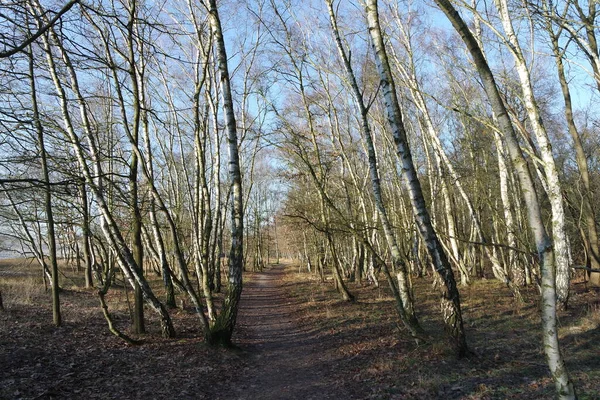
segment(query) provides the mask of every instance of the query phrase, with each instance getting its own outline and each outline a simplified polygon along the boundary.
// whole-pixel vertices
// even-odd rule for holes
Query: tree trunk
[[[507,251],[507,259],[508,268],[516,285],[523,286],[526,284],[525,272],[523,267],[518,263],[515,251],[517,243],[515,233],[516,229],[511,204],[509,193],[509,182],[508,178],[509,174],[505,157],[504,145],[498,132],[494,132],[494,139],[496,146],[498,165],[498,169],[500,185],[500,193],[503,207],[504,221],[506,226],[508,247],[510,247]]]
[[[520,80],[524,103],[532,129],[536,137],[540,152],[547,185],[547,192],[552,212],[552,234],[554,246],[556,277],[556,290],[559,304],[566,309],[568,303],[570,276],[570,267],[568,239],[566,235],[565,218],[560,180],[552,151],[552,146],[542,120],[541,114],[535,98],[528,68],[517,37],[513,29],[506,0],[494,0],[506,34],[508,38],[509,46],[514,56],[516,67]]]
[[[141,100],[143,95],[138,83],[143,80],[144,68],[144,60],[138,60],[141,65],[138,66],[135,58],[134,49],[136,32],[137,10],[137,0],[130,1],[129,20],[127,26],[127,60],[129,64],[129,68],[128,72],[131,80],[133,94],[133,119],[131,129],[131,145],[137,147],[139,143],[139,138],[140,122],[142,117]],[[139,160],[136,152],[132,151],[130,163],[129,180],[130,192],[129,203],[132,221],[132,250],[134,259],[140,276],[143,276],[144,251],[142,239],[142,219],[138,195],[138,168]],[[137,282],[134,289],[133,331],[139,335],[145,333],[143,294]],[[138,51],[143,52],[142,47]]]
[[[396,300],[400,318],[411,333],[415,337],[423,333],[414,310],[411,291],[408,282],[408,272],[402,258],[397,241],[388,217],[388,213],[382,195],[375,148],[368,119],[368,110],[361,91],[359,87],[351,64],[341,40],[336,18],[331,0],[326,0],[333,32],[339,54],[344,66],[346,74],[352,90],[352,94],[360,115],[361,131],[367,148],[371,186],[378,214],[391,255],[393,267],[397,272],[399,285],[397,289],[394,280],[387,274],[388,280],[394,294],[398,294]]]
[[[354,297],[349,291],[343,279],[343,276],[340,270],[340,262],[337,250],[333,241],[332,235],[329,231],[325,232],[325,233],[332,257],[332,271],[336,288],[341,295],[344,301],[354,301]]]
[[[472,57],[497,120],[504,137],[513,165],[516,169],[527,209],[529,224],[533,234],[541,264],[542,284],[542,329],[544,349],[549,367],[556,386],[557,394],[561,400],[572,399],[576,398],[575,390],[561,355],[558,340],[556,309],[556,295],[554,275],[554,260],[552,243],[545,229],[539,203],[532,178],[525,159],[519,146],[516,134],[490,68],[478,43],[463,20],[449,0],[435,0],[450,21],[465,43]]]
[[[236,123],[227,60],[227,55],[216,0],[209,0],[208,4],[210,23],[216,49],[221,86],[223,97],[223,107],[227,131],[229,155],[229,172],[232,198],[231,209],[231,246],[229,256],[229,273],[228,292],[225,299],[222,310],[211,329],[209,342],[230,347],[232,334],[236,323],[239,301],[242,290],[243,248],[243,196]]]
[[[206,107],[204,115],[201,111],[200,97],[206,76],[205,68],[200,71],[201,62],[196,62],[195,69],[195,86],[193,108],[194,106],[194,143],[196,172],[194,193],[195,201],[195,223],[194,232],[195,254],[194,258],[201,288],[205,299],[209,322],[215,321],[215,310],[212,292],[213,288],[212,269],[210,265],[210,253],[211,235],[213,230],[210,191],[208,187],[206,171],[206,162],[207,126],[206,122],[208,110]],[[208,65],[208,58],[202,61]],[[202,57],[199,53],[198,58]]]
[[[402,165],[402,172],[419,231],[425,242],[435,269],[441,278],[444,284],[442,289],[441,306],[443,318],[447,332],[451,337],[458,357],[462,357],[468,354],[468,349],[466,341],[460,304],[460,298],[453,272],[446,255],[433,228],[412,158],[397,96],[380,26],[377,5],[377,0],[368,0],[366,8],[370,34],[372,39],[384,99],[388,122],[391,128],[398,155]]]
[[[85,270],[84,269],[85,281],[85,287],[90,289],[93,285],[92,272],[93,266],[92,260],[91,237],[90,225],[89,206],[87,192],[85,181],[82,181],[79,186],[80,194],[80,199],[82,207],[82,242]]]
[[[52,197],[49,169],[45,144],[44,129],[40,119],[37,97],[37,91],[35,82],[33,53],[30,46],[29,57],[29,67],[31,91],[33,116],[37,137],[41,160],[42,179],[44,183],[45,206],[45,210],[47,221],[47,235],[49,255],[50,260],[53,322],[55,326],[60,327],[62,324],[62,320],[59,295],[60,291],[58,274],[57,251],[55,228],[55,223],[53,214]]]
[[[576,160],[578,166],[580,178],[583,185],[581,200],[581,213],[587,227],[587,236],[584,240],[590,263],[590,268],[600,270],[600,249],[598,243],[598,235],[594,210],[592,206],[594,199],[590,184],[590,180],[587,159],[579,133],[574,119],[570,89],[568,83],[563,62],[564,52],[560,50],[559,39],[558,34],[554,32],[551,21],[548,19],[547,30],[550,36],[554,57],[556,63],[558,76],[565,105],[565,118],[567,122],[568,130],[574,144]],[[593,271],[590,275],[590,283],[596,286],[600,285],[600,273]]]

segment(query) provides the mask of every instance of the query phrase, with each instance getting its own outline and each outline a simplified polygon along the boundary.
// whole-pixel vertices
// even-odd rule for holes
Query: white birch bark
[[[575,390],[563,360],[558,341],[556,295],[554,273],[554,258],[552,244],[544,225],[540,206],[534,186],[532,178],[507,111],[490,68],[478,43],[464,21],[449,0],[435,0],[438,4],[466,45],[472,57],[497,120],[511,158],[513,166],[516,170],[522,192],[527,208],[528,221],[533,234],[541,265],[542,283],[541,287],[542,291],[542,335],[547,362],[554,380],[557,394],[561,400],[576,399]]]
[[[414,337],[422,333],[414,311],[414,307],[409,285],[408,273],[388,217],[388,213],[382,197],[379,173],[377,163],[377,158],[371,132],[371,128],[368,119],[368,110],[365,104],[362,93],[359,87],[351,64],[341,40],[333,7],[332,1],[326,0],[332,28],[337,48],[345,70],[347,79],[351,87],[354,100],[359,112],[362,132],[367,149],[371,186],[380,221],[391,253],[392,262],[397,273],[399,285],[397,289],[392,279],[389,283],[394,293],[399,292],[399,296],[396,296],[398,313],[401,319]],[[389,272],[385,276],[390,277]]]
[[[243,220],[244,213],[242,183],[238,147],[237,129],[228,66],[228,61],[222,29],[216,0],[209,0],[207,3],[210,25],[214,41],[220,75],[220,83],[223,96],[223,110],[226,124],[229,155],[229,173],[232,199],[231,206],[231,244],[229,256],[229,262],[228,291],[221,311],[211,329],[211,341],[216,344],[231,345],[231,339],[237,318],[238,307],[242,289],[243,251],[244,247],[243,238],[244,227]]]
[[[511,273],[516,285],[522,286],[526,283],[523,269],[518,265],[515,252],[516,245],[515,224],[513,213],[511,207],[511,202],[509,192],[509,174],[505,158],[504,149],[504,145],[499,133],[494,130],[494,140],[496,147],[496,152],[497,158],[501,200],[502,201],[504,220],[506,226],[507,236],[507,243],[509,247],[507,254],[508,269]]]
[[[396,93],[392,75],[379,21],[377,0],[367,0],[366,6],[368,25],[374,51],[377,68],[379,72],[382,93],[386,110],[387,118],[401,163],[404,182],[410,198],[412,208],[420,234],[423,238],[436,271],[443,281],[441,304],[442,313],[446,329],[453,340],[454,347],[459,357],[465,356],[468,352],[460,305],[460,299],[453,272],[446,255],[433,228],[413,161],[403,121],[402,114]]]
[[[547,183],[547,192],[552,212],[552,233],[554,245],[556,276],[556,289],[558,300],[562,307],[566,307],[569,295],[570,269],[569,251],[565,225],[565,214],[563,205],[561,185],[558,172],[552,151],[552,146],[545,128],[534,94],[529,70],[518,39],[514,31],[506,0],[494,0],[506,34],[509,47],[514,57],[516,67],[519,77],[524,104],[526,108],[532,130],[535,135],[540,152]]]

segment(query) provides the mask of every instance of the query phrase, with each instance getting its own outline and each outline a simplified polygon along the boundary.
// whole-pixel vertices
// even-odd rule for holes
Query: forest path
[[[292,300],[286,293],[290,284],[284,281],[285,265],[277,265],[256,274],[245,284],[238,317],[240,333],[236,341],[244,351],[249,353],[249,368],[240,377],[240,381],[235,384],[237,392],[234,399],[300,399],[304,400],[317,399],[350,399],[354,397],[336,383],[334,374],[338,358],[331,356],[331,350],[336,344],[324,342],[319,336],[317,327],[303,326],[297,315],[298,300]]]

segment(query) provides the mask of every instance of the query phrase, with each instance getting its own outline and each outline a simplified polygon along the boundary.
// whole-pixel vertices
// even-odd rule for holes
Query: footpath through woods
[[[196,313],[189,305],[171,311],[177,330],[177,338],[162,339],[156,315],[148,312],[148,334],[135,336],[144,342],[139,346],[130,346],[109,333],[94,291],[66,285],[61,294],[65,322],[61,328],[53,327],[51,301],[39,278],[39,269],[29,261],[0,261],[0,280],[5,308],[0,314],[0,399],[50,399],[89,400],[93,399],[220,400],[288,399],[435,400],[555,399],[554,388],[541,348],[539,312],[539,295],[534,287],[522,291],[526,302],[516,307],[511,291],[498,282],[478,280],[468,287],[460,287],[471,349],[477,354],[472,359],[455,360],[439,317],[439,296],[428,279],[416,279],[413,283],[421,320],[432,340],[417,347],[399,323],[387,287],[351,284],[357,303],[342,302],[330,282],[321,284],[316,276],[298,272],[293,264],[272,266],[260,273],[247,273],[234,339],[238,349],[213,348],[203,343]],[[600,340],[600,291],[586,288],[583,282],[573,285],[572,307],[561,314],[561,342],[582,399],[600,399],[598,352]],[[109,293],[110,308],[117,326],[129,333],[128,287],[115,285]]]
[[[342,387],[336,377],[339,366],[339,358],[331,353],[335,348],[335,343],[328,343],[317,327],[304,325],[298,315],[298,301],[290,297],[288,293],[292,284],[285,281],[285,266],[278,265],[259,273],[254,274],[244,287],[238,319],[238,335],[235,342],[249,355],[247,371],[236,384],[232,385],[237,392],[233,398],[242,399],[341,399],[364,398],[355,392],[349,393],[347,387]]]

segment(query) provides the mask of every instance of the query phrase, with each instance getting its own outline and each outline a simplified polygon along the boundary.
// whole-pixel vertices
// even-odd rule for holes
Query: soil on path
[[[108,332],[94,292],[77,287],[65,288],[61,296],[63,327],[53,327],[49,295],[40,284],[30,281],[37,271],[34,266],[15,262],[0,268],[0,278],[6,302],[6,310],[0,312],[0,399],[191,399],[223,400],[278,399],[365,399],[364,389],[343,378],[349,364],[355,364],[351,356],[340,351],[339,343],[320,319],[306,318],[306,306],[315,300],[291,293],[296,285],[288,274],[292,267],[285,265],[274,266],[262,273],[248,275],[242,296],[234,341],[239,350],[208,347],[203,343],[195,312],[188,307],[172,310],[171,315],[177,327],[177,338],[161,339],[156,314],[146,313],[148,334],[136,337],[144,342],[139,346],[130,346]],[[128,334],[129,322],[127,295],[116,287],[110,293],[110,309],[117,326]]]
[[[83,399],[227,400],[274,399],[453,400],[554,399],[554,387],[545,364],[539,329],[539,295],[533,287],[524,291],[526,302],[516,308],[511,292],[499,283],[481,280],[460,290],[470,346],[478,356],[471,359],[455,360],[439,317],[439,295],[426,279],[414,281],[422,322],[431,336],[431,342],[416,347],[398,323],[392,298],[384,287],[353,284],[351,288],[358,301],[352,304],[340,300],[331,284],[321,284],[316,276],[300,273],[291,265],[274,266],[262,273],[247,275],[234,340],[238,350],[209,347],[204,344],[196,313],[181,295],[182,306],[170,312],[177,330],[176,338],[162,339],[156,314],[149,311],[146,315],[148,334],[136,336],[144,342],[139,346],[131,346],[109,334],[94,291],[81,288],[81,282],[65,278],[61,300],[64,325],[59,328],[53,327],[50,294],[45,292],[36,266],[28,262],[0,261],[0,284],[6,309],[0,312],[0,399]],[[598,357],[600,337],[600,291],[586,289],[585,284],[574,284],[571,309],[561,314],[561,343],[581,399],[600,399]],[[118,327],[129,334],[128,288],[118,281],[109,293],[109,308]]]
[[[339,367],[339,356],[335,355],[335,344],[326,342],[318,327],[302,326],[302,320],[298,318],[298,301],[289,296],[283,276],[285,272],[285,267],[280,265],[254,275],[244,288],[239,310],[237,343],[248,355],[248,369],[235,386],[238,393],[238,399],[300,399],[304,400],[317,399],[342,399],[363,398],[355,392],[349,394],[349,388],[341,386],[337,374]]]

